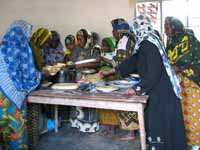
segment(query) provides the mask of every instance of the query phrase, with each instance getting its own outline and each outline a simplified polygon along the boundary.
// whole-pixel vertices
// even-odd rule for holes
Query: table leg
[[[138,117],[139,123],[140,137],[141,146],[141,150],[146,150],[146,134],[145,130],[144,117],[144,111],[143,104],[139,104],[138,109]]]
[[[55,126],[55,133],[59,132],[58,131],[58,105],[55,105],[54,112]]]

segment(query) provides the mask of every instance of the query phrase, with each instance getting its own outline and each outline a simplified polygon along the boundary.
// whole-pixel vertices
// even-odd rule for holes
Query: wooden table
[[[148,96],[126,96],[122,93],[111,93],[107,94],[99,93],[92,94],[74,93],[66,93],[58,91],[48,90],[38,90],[29,95],[28,98],[28,102],[30,106],[36,104],[51,104],[55,105],[55,132],[59,131],[58,130],[58,105],[62,105],[77,106],[95,108],[108,109],[117,110],[132,111],[136,111],[138,114],[139,126],[140,136],[141,146],[141,150],[146,150],[146,137],[144,123],[144,104],[147,103]],[[31,119],[34,119],[34,116],[32,116]]]

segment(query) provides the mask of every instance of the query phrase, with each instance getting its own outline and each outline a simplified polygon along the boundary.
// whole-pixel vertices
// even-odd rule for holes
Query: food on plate
[[[43,71],[47,70],[48,71],[50,75],[55,75],[61,68],[65,66],[65,64],[63,63],[58,63],[52,66],[47,66],[43,67]]]
[[[51,87],[52,89],[61,90],[74,90],[78,89],[79,85],[78,83],[55,83],[57,84],[53,84]]]
[[[56,66],[56,68],[61,68],[67,65],[63,63],[58,63],[53,66]]]
[[[84,75],[83,78],[86,82],[97,83],[101,81],[102,80],[102,76],[100,74],[96,73],[97,74],[92,74]]]
[[[55,66],[45,66],[44,68],[43,66],[43,71],[47,71],[46,70],[48,71],[50,75],[55,75],[58,71],[59,69]]]

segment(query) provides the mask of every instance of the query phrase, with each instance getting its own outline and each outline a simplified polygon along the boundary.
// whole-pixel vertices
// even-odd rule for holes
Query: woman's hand
[[[98,73],[102,76],[106,76],[111,75],[115,73],[115,69],[113,69],[108,71],[102,70],[101,69]]]
[[[134,89],[132,88],[130,88],[125,91],[125,95],[129,96],[136,95],[136,93]]]

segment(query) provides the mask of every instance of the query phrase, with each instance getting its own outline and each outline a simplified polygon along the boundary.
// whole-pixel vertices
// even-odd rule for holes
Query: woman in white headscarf
[[[184,125],[180,100],[180,87],[179,82],[175,74],[172,70],[166,55],[164,46],[159,37],[155,33],[152,28],[150,21],[150,19],[142,15],[135,18],[132,26],[136,36],[136,45],[134,49],[134,54],[129,58],[116,67],[114,71],[121,77],[125,77],[132,73],[139,73],[141,80],[141,82],[126,91],[126,95],[149,95],[148,103],[146,107],[145,114],[145,125],[147,134],[147,138],[148,150],[187,150],[185,135],[184,130]]]

